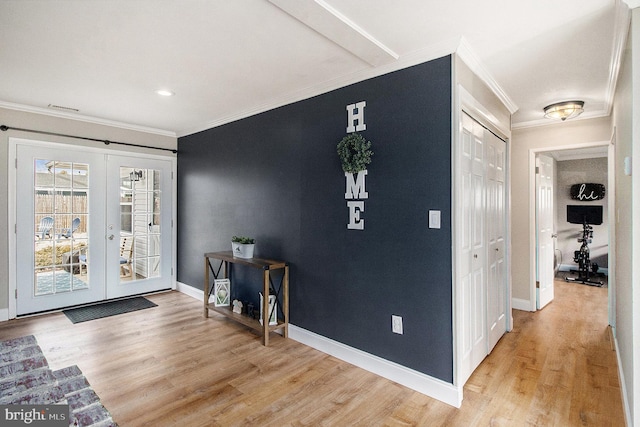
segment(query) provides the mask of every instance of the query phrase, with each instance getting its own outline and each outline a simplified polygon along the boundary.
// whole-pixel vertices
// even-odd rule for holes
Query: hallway
[[[555,299],[541,311],[529,312],[514,310],[514,330],[503,337],[492,353],[473,374],[465,387],[463,408],[468,404],[474,405],[484,416],[473,421],[473,425],[509,425],[519,419],[517,425],[550,426],[625,426],[616,357],[607,323],[607,288],[599,288],[555,280]]]

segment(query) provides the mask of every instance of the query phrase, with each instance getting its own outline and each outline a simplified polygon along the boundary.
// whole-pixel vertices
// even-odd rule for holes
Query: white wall
[[[177,137],[162,135],[69,119],[8,109],[0,108],[0,125],[18,128],[29,129],[107,140],[153,146],[172,149],[177,149]],[[0,132],[0,205],[5,207],[0,210],[0,235],[5,236],[4,241],[8,242],[8,234],[11,228],[8,224],[9,201],[8,196],[8,185],[9,165],[14,163],[8,157],[9,138],[12,137],[53,142],[60,142],[72,145],[98,147],[106,149],[134,152],[143,152],[158,153],[147,149],[112,144],[108,145],[98,142],[87,141],[70,138],[49,136],[13,130]],[[0,246],[0,320],[8,315],[9,265],[9,249],[6,243]]]
[[[607,172],[608,162],[606,157],[598,158],[558,161],[556,172],[556,223],[557,238],[556,249],[562,253],[562,269],[578,268],[577,264],[573,261],[574,251],[579,250],[581,244],[576,239],[582,236],[582,225],[567,223],[566,210],[567,205],[578,205],[603,206],[603,223],[599,225],[593,225],[593,239],[589,245],[590,253],[590,261],[604,268],[608,267],[609,242],[608,229],[608,203],[609,197],[607,192],[603,200],[584,202],[571,199],[570,194],[571,185],[582,183],[595,183],[604,185],[608,191],[608,176]]]
[[[625,409],[629,418],[629,425],[637,425],[640,418],[640,399],[636,398],[640,385],[640,317],[640,151],[640,71],[640,31],[640,9],[633,9],[631,29],[616,90],[613,112],[613,124],[615,128],[615,175],[616,207],[616,265],[615,269],[616,281],[615,291],[616,309],[616,322],[615,335],[618,352],[619,367],[626,405]],[[633,158],[632,175],[625,175],[623,167],[625,157]]]

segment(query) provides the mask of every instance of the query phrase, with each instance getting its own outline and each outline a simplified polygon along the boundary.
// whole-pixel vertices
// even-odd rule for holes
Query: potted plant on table
[[[255,245],[255,240],[254,238],[239,236],[233,236],[231,240],[232,242],[232,252],[234,257],[242,258],[247,259],[253,258],[254,249]]]

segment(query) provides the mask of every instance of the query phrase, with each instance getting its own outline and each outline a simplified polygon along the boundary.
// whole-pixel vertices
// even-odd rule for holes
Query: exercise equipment
[[[565,277],[566,282],[575,282],[587,285],[602,287],[604,282],[598,280],[594,280],[593,277],[598,275],[599,264],[590,262],[590,254],[589,245],[592,241],[593,235],[593,228],[591,224],[602,224],[602,206],[591,206],[587,207],[578,205],[569,205],[567,208],[567,218],[569,223],[578,223],[579,220],[583,224],[582,236],[577,239],[581,245],[578,251],[574,251],[574,262],[578,264],[578,270],[570,270],[574,273],[577,272],[579,277]]]

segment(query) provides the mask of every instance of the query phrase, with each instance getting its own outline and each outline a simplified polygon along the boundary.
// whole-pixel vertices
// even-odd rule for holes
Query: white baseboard
[[[0,322],[9,320],[9,309],[7,308],[3,309],[0,309]]]
[[[462,389],[451,384],[379,357],[354,348],[290,324],[289,329],[289,337],[292,339],[378,375],[388,379],[457,408],[461,406],[463,394]]]
[[[176,290],[200,301],[203,301],[204,291],[193,287],[189,285],[180,282],[176,282]]]
[[[289,329],[289,337],[294,340],[383,377],[455,407],[459,408],[462,402],[462,389],[438,379],[362,351],[290,324]],[[177,290],[200,301],[203,301],[203,291],[177,281]]]
[[[629,403],[624,374],[620,356],[617,338],[612,330],[612,333],[616,355],[618,368],[619,381],[621,389],[622,397],[622,401],[624,410],[625,418],[626,425],[629,426],[633,425],[632,421],[631,410]]]
[[[527,300],[516,298],[512,298],[511,301],[512,305],[512,309],[515,309],[523,311],[536,311],[529,300]]]

